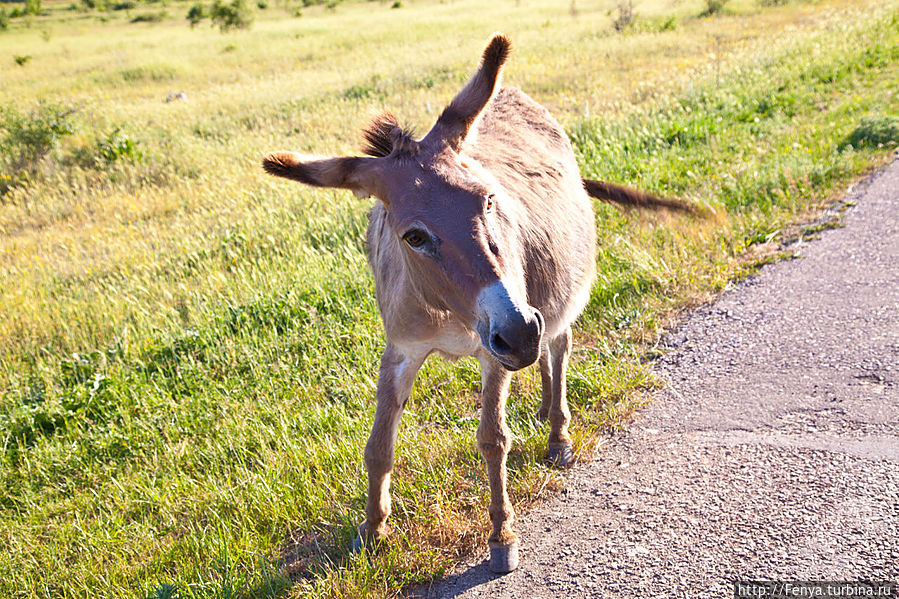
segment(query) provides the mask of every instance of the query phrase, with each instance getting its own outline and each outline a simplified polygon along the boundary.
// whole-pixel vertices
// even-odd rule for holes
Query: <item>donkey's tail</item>
[[[703,212],[698,207],[681,200],[658,196],[629,187],[613,183],[587,179],[583,179],[584,186],[588,194],[592,197],[626,207],[649,209],[666,209],[699,215]]]

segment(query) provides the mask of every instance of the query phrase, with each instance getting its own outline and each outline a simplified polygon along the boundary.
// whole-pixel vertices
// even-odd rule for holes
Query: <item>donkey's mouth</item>
[[[539,351],[537,356],[531,360],[523,361],[511,361],[507,358],[492,354],[503,367],[510,372],[514,372],[522,369],[535,363],[539,357]]]

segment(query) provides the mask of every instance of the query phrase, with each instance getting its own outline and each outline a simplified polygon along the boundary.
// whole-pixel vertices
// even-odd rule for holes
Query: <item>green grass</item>
[[[474,67],[482,45],[495,28],[510,34],[516,46],[506,78],[552,109],[569,131],[585,175],[628,183],[706,204],[716,215],[706,220],[624,213],[597,203],[598,279],[579,329],[568,383],[578,447],[589,455],[599,431],[618,426],[657,383],[641,360],[673,313],[707,297],[748,272],[767,255],[772,241],[885,159],[896,145],[895,121],[899,112],[899,18],[896,3],[826,1],[771,7],[733,0],[714,16],[699,18],[706,2],[639,3],[635,24],[620,35],[613,30],[614,3],[578,2],[576,17],[563,2],[498,3],[490,7],[462,0],[452,3],[354,3],[305,8],[300,19],[289,2],[258,11],[252,29],[222,34],[205,24],[191,30],[185,18],[190,3],[171,3],[161,21],[131,24],[128,11],[78,13],[51,5],[46,16],[14,20],[0,35],[0,60],[6,60],[0,107],[34,123],[57,109],[72,126],[48,140],[25,178],[12,173],[16,137],[1,137],[0,166],[8,188],[0,203],[0,597],[120,597],[393,596],[401,586],[438,576],[462,554],[483,548],[487,533],[485,474],[474,444],[479,380],[476,362],[429,360],[419,377],[401,427],[393,486],[394,532],[375,554],[349,555],[346,548],[363,511],[366,487],[361,452],[371,423],[377,362],[383,343],[363,241],[368,205],[339,192],[309,190],[263,176],[257,160],[268,150],[350,153],[366,114],[383,105],[423,132]],[[536,420],[539,378],[531,369],[515,379],[508,413],[516,441],[510,459],[510,490],[519,512],[561,483],[542,463],[547,428]],[[11,57],[26,53],[33,58],[19,68]],[[177,90],[189,100],[164,103]]]

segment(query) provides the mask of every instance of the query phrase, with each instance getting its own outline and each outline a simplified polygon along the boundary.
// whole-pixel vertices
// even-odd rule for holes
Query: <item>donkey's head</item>
[[[452,312],[462,322],[476,331],[484,347],[509,370],[517,370],[533,363],[539,355],[544,326],[543,315],[527,304],[517,204],[508,200],[502,187],[488,172],[464,154],[464,146],[472,141],[477,119],[499,87],[500,71],[510,51],[510,43],[503,35],[495,35],[485,50],[478,71],[445,109],[430,132],[422,140],[414,140],[389,113],[376,118],[364,131],[367,156],[327,158],[287,153],[272,153],[262,161],[267,173],[293,179],[309,185],[350,189],[359,197],[376,196],[387,208],[387,224],[396,236],[410,283],[429,306]]]

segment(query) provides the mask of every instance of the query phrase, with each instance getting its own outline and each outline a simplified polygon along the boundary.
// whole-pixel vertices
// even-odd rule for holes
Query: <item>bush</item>
[[[699,16],[704,17],[712,16],[719,13],[727,3],[730,0],[705,0],[706,5],[706,9],[701,12]]]
[[[204,7],[201,3],[197,3],[192,6],[189,10],[186,17],[189,21],[192,28],[199,24],[207,15]]]
[[[5,195],[12,186],[29,181],[36,174],[41,161],[55,148],[62,137],[73,134],[75,129],[70,117],[74,113],[73,109],[51,104],[42,103],[30,114],[21,114],[13,107],[0,107],[0,195]]]
[[[633,23],[635,16],[633,9],[633,4],[632,0],[623,0],[617,4],[618,15],[613,22],[613,26],[617,32],[621,32],[628,28]]]
[[[132,0],[125,0],[114,4],[110,7],[115,11],[126,10],[130,10],[136,7],[137,3]]]
[[[667,18],[661,22],[657,30],[660,32],[677,30],[678,26],[678,22],[676,17],[672,15]]]
[[[223,32],[233,29],[244,29],[249,27],[253,21],[253,16],[248,7],[245,0],[232,0],[228,5],[219,0],[215,0],[210,11],[210,17],[213,23],[218,25],[221,31]]]
[[[149,13],[145,13],[137,15],[131,19],[131,23],[149,22],[151,23],[160,22],[164,20],[168,15],[167,11],[162,10],[157,12]]]
[[[143,157],[143,153],[138,147],[138,142],[132,139],[126,134],[122,132],[121,128],[117,127],[103,139],[98,141],[97,146],[97,161],[107,165],[118,160],[127,160],[133,162],[137,162],[141,161]]]
[[[13,58],[14,62],[19,66],[23,66],[32,59],[32,55],[14,55]]]
[[[0,30],[4,30],[8,29],[10,18],[4,7],[0,7]]]
[[[38,15],[41,13],[42,5],[42,0],[25,0],[25,5],[24,14],[29,15]]]

